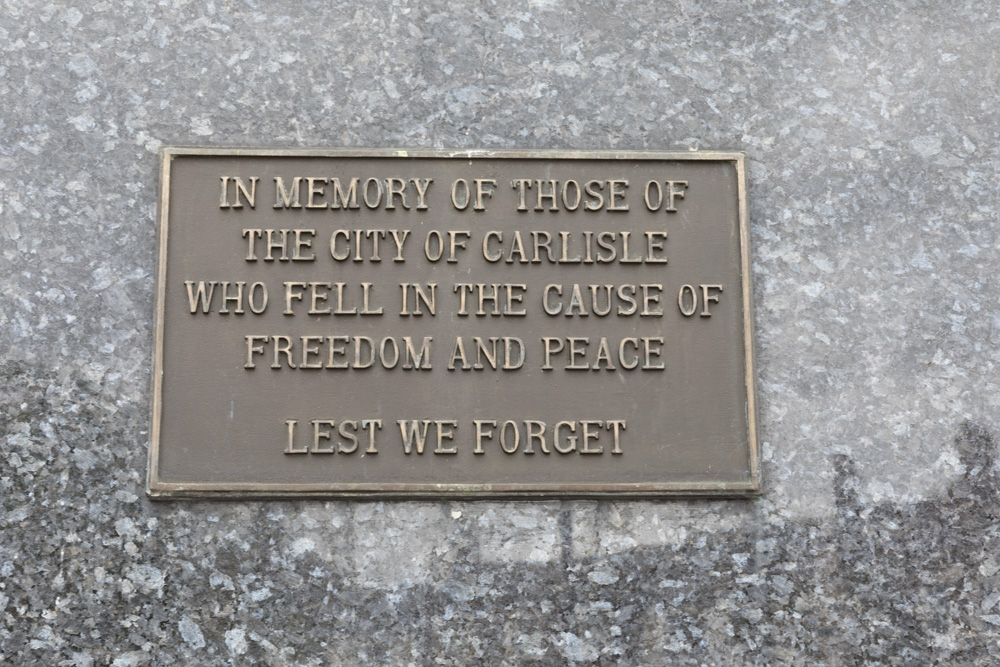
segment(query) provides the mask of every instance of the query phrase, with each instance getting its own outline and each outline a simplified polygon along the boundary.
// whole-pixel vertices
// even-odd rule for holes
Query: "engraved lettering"
[[[603,187],[604,187],[603,181],[589,180],[584,187],[588,199],[584,205],[585,210],[589,211],[593,211],[602,209],[604,205]]]
[[[235,293],[231,295],[229,289],[230,281],[224,281],[220,283],[221,291],[221,307],[218,312],[221,314],[227,314],[230,312],[228,308],[230,303],[235,303],[235,308],[232,312],[236,314],[242,314],[245,312],[242,307],[245,281],[237,281],[234,283],[235,287]]]
[[[475,211],[484,211],[486,208],[483,202],[484,198],[492,198],[493,190],[497,185],[497,181],[494,179],[475,179],[476,189],[476,202],[474,208]]]
[[[600,432],[596,430],[591,430],[603,425],[603,421],[584,420],[580,422],[581,424],[581,443],[580,454],[584,455],[593,454],[603,454],[603,447],[590,448],[589,444],[591,440],[596,441],[599,439]]]
[[[196,313],[200,307],[202,313],[208,313],[214,292],[216,281],[209,281],[206,286],[205,281],[198,281],[196,289],[194,281],[186,280],[185,284],[187,291],[191,314]]]
[[[471,198],[468,182],[464,179],[457,179],[453,184],[451,190],[451,200],[454,207],[459,210],[464,210],[467,208]],[[461,183],[461,195],[459,195],[459,186]],[[459,198],[461,198],[461,205],[459,202]]]
[[[436,442],[433,453],[437,455],[452,455],[458,453],[457,445],[445,446],[444,441],[454,441],[454,430],[458,425],[457,420],[424,420],[397,420],[404,451],[407,456],[414,452],[420,456],[424,453],[429,427],[434,424],[436,436]]]
[[[405,454],[409,455],[413,450],[418,454],[423,454],[428,430],[432,420],[398,420],[397,422],[400,432]]]
[[[541,453],[549,454],[550,452],[547,446],[545,434],[546,430],[546,425],[544,421],[534,420],[525,420],[525,425],[527,433],[524,454],[529,455],[534,454],[533,446],[537,441]]]
[[[301,208],[300,200],[301,182],[303,177],[294,177],[292,183],[290,191],[286,189],[283,177],[275,177],[275,203],[272,208],[278,209],[283,208],[287,209],[292,208],[296,209]]]
[[[501,449],[508,454],[513,454],[517,451],[520,441],[520,433],[515,422],[507,419],[502,425],[499,432]],[[508,430],[512,431],[513,435],[508,435]]]
[[[397,368],[408,371],[432,370],[433,366],[433,336],[417,338],[411,336],[374,338],[366,336],[334,335],[245,335],[244,339],[246,355],[243,367],[247,369],[255,369],[257,356],[271,359],[270,367],[275,370],[288,369],[364,370],[378,365],[387,370]],[[516,356],[519,349],[512,345],[509,353],[513,359],[512,368],[518,368],[517,362],[523,363],[523,358]]]
[[[364,203],[367,208],[372,209],[378,208],[381,203],[383,195],[382,184],[380,180],[375,178],[368,178],[362,190],[362,198]],[[374,186],[374,194],[372,194],[372,186]]]
[[[427,191],[433,179],[410,179],[410,181],[414,186],[417,192],[418,202],[415,210],[427,210],[428,208],[425,199]]]
[[[623,419],[603,420],[595,419],[575,420],[571,419],[558,421],[551,428],[545,421],[530,419],[519,420],[511,419],[473,419],[473,455],[488,456],[490,446],[497,446],[500,452],[509,456],[521,452],[525,455],[548,454],[556,453],[566,455],[574,453],[581,455],[599,456],[605,454],[622,455],[621,434],[626,430],[627,422]],[[599,443],[601,435],[606,432],[611,436],[610,451]],[[413,436],[414,448],[419,440],[419,431]]]
[[[658,256],[657,253],[662,251],[664,243],[667,237],[667,232],[651,231],[646,231],[645,234],[647,238],[647,248],[645,258],[646,263],[667,263],[667,258]]]
[[[554,426],[553,447],[555,451],[561,454],[567,454],[575,451],[577,442],[576,429],[577,425],[575,421],[560,421]],[[570,434],[561,439],[560,434],[561,429],[568,430]]]
[[[702,284],[700,286],[702,293],[702,303],[703,307],[700,316],[703,317],[711,317],[708,304],[711,302],[719,303],[719,294],[712,294],[710,290],[716,290],[720,294],[723,290],[723,286],[716,284]]]
[[[663,189],[658,181],[648,181],[645,187],[644,196],[644,200],[648,210],[653,211],[658,211],[663,203],[664,198]],[[685,190],[688,185],[688,181],[665,181],[667,204],[664,210],[672,213],[677,212],[675,204],[675,200],[684,198]]]
[[[335,425],[335,420],[323,419],[315,419],[310,422],[313,427],[313,442],[311,450],[311,454],[333,454],[338,450],[331,444],[324,446],[320,446],[320,439],[331,440],[332,432],[323,429],[324,426],[332,429]]]
[[[410,209],[406,202],[406,180],[399,178],[388,178],[386,181],[386,195],[387,201],[386,206],[386,210],[395,210],[395,197],[399,197],[401,207],[406,210]]]
[[[693,316],[697,309],[697,296],[692,285],[686,284],[680,288],[677,301],[680,312],[686,317]],[[690,302],[690,306],[686,306],[687,302]]]
[[[522,212],[527,211],[526,202],[526,194],[525,189],[531,187],[531,179],[516,179],[511,182],[512,187],[518,191],[518,196],[517,211]]]
[[[338,429],[340,437],[347,441],[346,445],[342,442],[338,444],[338,452],[342,454],[351,454],[357,451],[359,443],[357,435],[357,431],[359,424],[356,420],[342,420]]]
[[[436,311],[436,283],[428,283],[427,286],[429,293],[419,284],[401,283],[400,286],[402,294],[402,308],[400,312],[400,316],[422,316],[423,314],[421,303],[426,307],[430,315],[435,315]],[[413,311],[409,311],[410,297],[411,290],[413,294]]]
[[[325,209],[329,205],[325,202],[319,203],[315,202],[317,197],[321,198],[325,196],[325,188],[316,185],[321,182],[324,185],[328,183],[328,178],[323,178],[307,177],[307,200],[306,209]]]
[[[296,420],[289,419],[285,421],[287,437],[286,442],[286,446],[284,452],[287,455],[304,454],[308,453],[308,447],[297,448],[294,446],[295,432],[298,421]]]
[[[263,355],[265,352],[262,345],[270,340],[270,336],[264,335],[245,335],[247,351],[246,361],[243,368],[250,369],[255,368],[254,359],[255,354]]]
[[[662,336],[632,337],[622,338],[615,347],[605,336],[599,339],[596,352],[590,351],[590,337],[547,337],[541,337],[543,363],[540,368],[544,371],[551,371],[557,368],[568,371],[589,370],[598,370],[603,363],[605,369],[612,370],[615,363],[624,370],[658,371],[665,370],[665,364],[660,359],[665,340]],[[594,359],[593,366],[589,360]],[[554,362],[561,364],[557,367]]]
[[[548,181],[536,180],[537,203],[534,210],[539,211],[546,210],[543,204],[544,200],[549,200],[549,206],[547,210],[551,211],[557,211],[556,201],[557,195],[557,182],[554,180],[546,180]],[[543,184],[547,184],[547,193]]]
[[[358,201],[357,194],[359,178],[353,178],[350,180],[346,192],[342,187],[340,179],[335,177],[330,179],[332,190],[332,201],[330,204],[330,209],[348,209],[355,210],[360,208]]]
[[[667,188],[668,202],[667,206],[665,210],[669,212],[676,212],[675,199],[683,199],[685,190],[688,186],[688,181],[666,181]]]
[[[628,211],[630,206],[626,203],[619,204],[619,200],[624,201],[625,195],[624,188],[627,188],[629,184],[628,180],[608,180],[610,202],[607,210],[612,211]]]
[[[576,180],[568,180],[563,183],[561,191],[561,200],[563,208],[570,211],[574,211],[578,209],[582,199],[582,191]],[[570,186],[572,186],[572,196],[570,193]]]
[[[220,208],[227,209],[242,209],[244,200],[251,208],[255,208],[255,201],[256,187],[259,177],[251,177],[249,191],[243,178],[223,176],[221,179],[221,187]],[[235,196],[235,200],[230,199],[230,190]],[[233,188],[229,187],[230,179],[233,183]]]

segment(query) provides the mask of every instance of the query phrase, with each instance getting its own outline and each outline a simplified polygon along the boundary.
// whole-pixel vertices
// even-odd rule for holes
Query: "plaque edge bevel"
[[[159,154],[159,200],[157,208],[156,234],[157,240],[157,254],[154,326],[153,371],[151,379],[151,415],[146,482],[146,495],[151,498],[156,497],[154,489],[160,484],[159,477],[158,455],[162,405],[162,375],[165,302],[169,192],[170,166],[175,153],[162,147]]]

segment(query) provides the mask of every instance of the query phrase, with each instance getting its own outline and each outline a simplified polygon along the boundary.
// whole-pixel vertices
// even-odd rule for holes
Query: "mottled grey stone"
[[[1000,495],[995,438],[1000,426],[1000,264],[996,229],[1000,205],[999,8],[991,2],[673,2],[298,2],[59,2],[8,0],[0,10],[0,615],[0,663],[16,665],[147,665],[982,664],[1000,661]],[[157,149],[165,145],[198,145],[656,149],[741,149],[747,151],[765,491],[751,501],[342,503],[332,502],[150,502],[143,496],[151,356]]]

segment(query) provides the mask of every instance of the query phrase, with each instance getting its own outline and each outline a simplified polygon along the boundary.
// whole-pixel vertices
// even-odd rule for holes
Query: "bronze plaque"
[[[749,494],[758,490],[744,158],[742,153],[237,149],[169,148],[162,155],[156,343],[148,490],[150,497],[211,496],[472,497],[594,497]]]

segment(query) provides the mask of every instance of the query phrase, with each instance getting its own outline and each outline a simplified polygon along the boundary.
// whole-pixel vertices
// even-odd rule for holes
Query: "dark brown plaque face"
[[[758,489],[744,167],[742,153],[693,153],[168,149],[163,152],[155,382],[148,487],[152,497],[211,496],[486,497],[722,495],[752,493]]]

